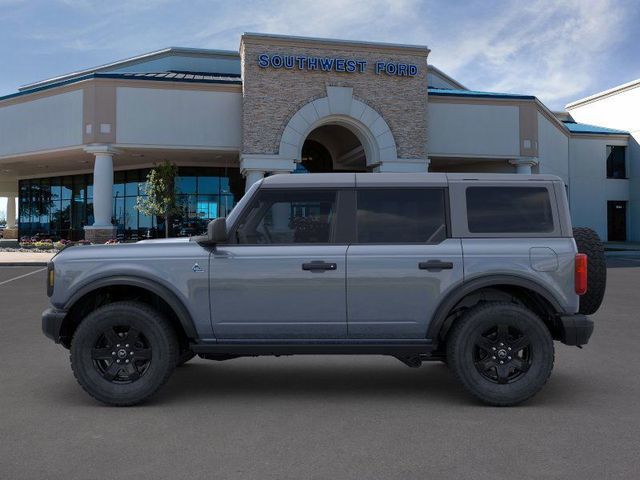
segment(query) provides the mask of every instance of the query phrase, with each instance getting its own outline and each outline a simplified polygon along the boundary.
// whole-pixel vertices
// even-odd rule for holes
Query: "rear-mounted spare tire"
[[[606,262],[604,252],[604,245],[597,233],[592,229],[585,227],[574,227],[573,234],[579,253],[583,253],[587,255],[587,292],[580,297],[580,305],[579,312],[583,314],[588,315],[595,313],[599,308],[603,300],[606,287]]]

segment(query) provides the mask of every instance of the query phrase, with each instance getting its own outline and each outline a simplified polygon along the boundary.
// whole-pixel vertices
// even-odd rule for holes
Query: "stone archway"
[[[320,127],[328,125],[334,125],[346,128],[356,136],[364,149],[367,167],[372,168],[386,162],[392,162],[397,160],[397,153],[395,140],[389,126],[379,113],[361,101],[353,98],[351,87],[339,87],[327,86],[327,97],[314,100],[306,104],[293,115],[287,124],[282,134],[279,149],[279,157],[291,159],[296,162],[300,162],[304,143],[311,133]]]

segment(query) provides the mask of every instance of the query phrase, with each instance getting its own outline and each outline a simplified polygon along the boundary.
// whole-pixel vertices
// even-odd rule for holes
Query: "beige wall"
[[[519,107],[515,105],[448,103],[430,101],[428,109],[428,131],[427,142],[430,155],[465,155],[502,156],[515,158],[520,156]]]
[[[118,87],[116,93],[117,103],[116,116],[117,132],[116,139],[118,144],[151,145],[159,146],[166,145],[240,150],[241,142],[241,133],[242,97],[240,92],[224,91],[175,90],[171,89],[150,88]]]
[[[569,180],[569,137],[545,116],[538,112],[536,117],[538,128],[538,145],[539,173],[556,175],[560,177],[568,184]]]
[[[83,92],[80,88],[69,92],[34,99],[34,100],[0,106],[0,157],[16,154],[79,145],[83,143],[82,131],[83,117]]]
[[[388,124],[395,140],[399,158],[426,159],[426,147],[427,65],[427,50],[392,48],[377,45],[369,46],[342,44],[284,42],[270,38],[243,37],[241,48],[243,75],[243,154],[277,154],[282,133],[288,121],[298,109],[313,100],[327,96],[327,86],[353,87],[353,98],[360,100],[378,112]],[[317,56],[367,60],[367,73],[348,73],[264,68],[258,67],[258,55],[263,53],[274,54]],[[414,77],[393,77],[372,72],[376,61],[392,61],[418,65],[418,74]]]

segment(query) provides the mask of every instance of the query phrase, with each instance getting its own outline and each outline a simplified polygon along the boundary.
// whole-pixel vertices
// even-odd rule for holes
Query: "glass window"
[[[61,177],[61,198],[64,200],[70,200],[73,195],[73,177],[70,176],[66,177]]]
[[[135,171],[126,171],[125,196],[138,196],[138,186],[139,182],[138,175],[138,171],[134,170]]]
[[[191,193],[195,195],[196,191],[197,178],[192,176],[177,176],[176,179],[176,185],[177,189],[180,194],[187,194]]]
[[[357,238],[359,243],[438,243],[446,238],[446,223],[444,193],[443,189],[426,189],[362,189],[357,192]]]
[[[331,243],[334,237],[333,232],[335,223],[336,201],[336,192],[327,190],[319,191],[298,191],[291,190],[287,191],[261,191],[239,227],[237,233],[238,242],[244,244],[286,244],[309,243]]]
[[[124,197],[125,193],[125,171],[119,171],[114,173],[114,179],[113,188],[112,192],[114,197],[120,198]]]
[[[607,146],[607,178],[620,179],[626,179],[626,146]]]
[[[199,176],[197,182],[197,188],[199,194],[218,194],[220,186],[220,180],[218,177],[206,176]]]
[[[473,233],[546,233],[554,231],[554,226],[548,190],[543,187],[510,187],[493,186],[489,187],[470,187],[466,189],[466,199],[469,231]]]

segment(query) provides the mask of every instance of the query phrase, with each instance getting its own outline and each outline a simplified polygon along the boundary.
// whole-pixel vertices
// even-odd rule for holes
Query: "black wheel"
[[[551,334],[542,321],[530,310],[517,304],[496,302],[484,304],[471,309],[453,327],[447,342],[447,357],[450,368],[468,391],[487,404],[498,406],[507,406],[519,404],[534,395],[544,386],[552,371],[554,360],[554,348]]]
[[[75,376],[82,388],[95,398],[109,405],[122,406],[132,405],[143,402],[152,395],[166,382],[176,365],[178,354],[178,345],[175,333],[164,317],[148,305],[136,302],[119,302],[106,305],[92,312],[80,324],[73,337],[71,347],[71,365]]]
[[[590,228],[584,227],[575,227],[573,230],[573,235],[579,252],[587,255],[587,292],[580,297],[580,303],[579,312],[586,315],[590,315],[596,312],[599,308],[603,300],[605,294],[607,273],[606,266],[606,260],[604,252],[604,245],[596,232]]]
[[[194,353],[190,350],[183,350],[179,353],[176,366],[178,367],[183,365],[188,362],[195,357],[195,353]]]

